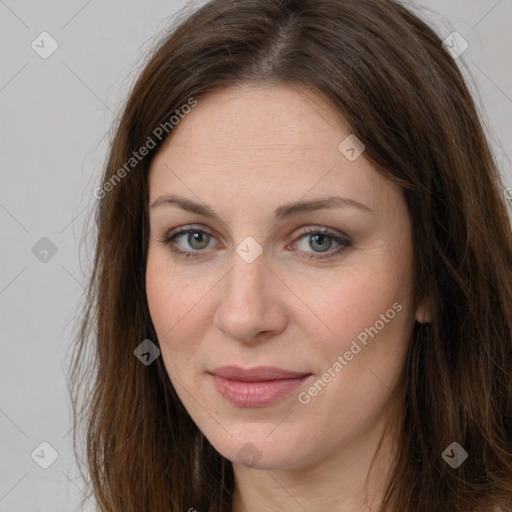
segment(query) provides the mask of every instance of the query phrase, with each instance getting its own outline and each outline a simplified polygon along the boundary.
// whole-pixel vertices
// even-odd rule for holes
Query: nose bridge
[[[276,315],[275,304],[275,296],[268,293],[267,283],[269,279],[275,279],[267,264],[263,254],[261,254],[253,260],[245,258],[239,254],[234,252],[231,269],[225,277],[225,282],[215,315],[215,322],[218,328],[228,336],[232,338],[244,341],[249,341],[255,338],[259,332],[273,330],[278,327],[279,320]]]
[[[239,253],[233,255],[233,263],[230,271],[227,276],[227,285],[225,290],[224,297],[229,301],[235,301],[235,304],[239,303],[250,304],[253,308],[265,300],[265,283],[267,277],[268,270],[264,256],[260,255],[252,261],[244,259]]]
[[[238,295],[242,295],[240,298],[246,301],[250,300],[252,295],[256,299],[256,294],[262,294],[267,272],[266,259],[263,246],[256,239],[251,236],[246,236],[235,248],[232,258],[232,268],[228,275],[228,288],[227,293]],[[244,296],[248,293],[249,297]]]

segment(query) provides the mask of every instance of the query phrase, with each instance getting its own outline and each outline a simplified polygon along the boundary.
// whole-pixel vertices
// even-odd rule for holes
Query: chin
[[[247,467],[266,470],[279,469],[289,469],[300,465],[301,454],[297,452],[296,445],[305,446],[307,443],[298,443],[291,441],[288,436],[287,442],[277,436],[271,440],[268,436],[268,432],[264,432],[259,435],[246,435],[227,437],[222,440],[210,440],[210,442],[217,451],[223,456],[235,464]]]

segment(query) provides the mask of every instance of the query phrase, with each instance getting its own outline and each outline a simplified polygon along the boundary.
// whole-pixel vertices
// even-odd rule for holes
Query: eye
[[[328,228],[314,228],[310,227],[302,230],[301,236],[292,243],[291,247],[302,245],[301,252],[309,254],[301,257],[311,259],[322,259],[332,257],[343,251],[346,248],[351,246],[351,239],[344,234]],[[163,239],[159,241],[170,247],[171,251],[179,257],[191,258],[204,257],[204,253],[214,239],[213,234],[205,230],[186,226],[172,231]],[[330,250],[334,243],[338,246],[335,250]],[[308,252],[308,247],[314,252]],[[324,253],[326,255],[317,255]]]
[[[168,245],[171,251],[179,256],[188,258],[201,257],[204,255],[197,253],[208,247],[209,242],[213,239],[213,235],[209,232],[199,229],[195,229],[188,227],[184,227],[171,231],[161,242]],[[178,248],[177,240],[183,239],[183,243],[188,244],[188,246],[192,248],[192,252],[185,247],[185,250]]]
[[[339,254],[341,252],[346,248],[350,247],[352,243],[349,237],[339,232],[323,227],[321,228],[307,228],[303,230],[298,240],[306,243],[302,243],[301,251],[307,253],[307,249],[309,248],[313,249],[313,253],[309,253],[309,256],[303,256],[304,258],[313,259],[323,259],[332,257]],[[334,250],[330,250],[333,245],[333,242],[339,246]],[[293,246],[301,244],[294,242]],[[324,253],[326,255],[315,255]]]

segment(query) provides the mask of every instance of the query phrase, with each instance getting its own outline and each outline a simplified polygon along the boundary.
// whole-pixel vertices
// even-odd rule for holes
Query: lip
[[[292,371],[274,367],[257,367],[245,369],[235,366],[222,366],[208,373],[212,376],[217,391],[227,400],[234,405],[245,407],[259,407],[271,404],[288,394],[307,379],[312,373]]]

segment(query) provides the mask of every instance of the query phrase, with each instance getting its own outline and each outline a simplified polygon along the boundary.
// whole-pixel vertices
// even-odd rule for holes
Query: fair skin
[[[335,111],[313,92],[288,86],[244,85],[210,93],[175,127],[170,140],[152,161],[149,177],[150,204],[170,193],[210,207],[219,218],[188,211],[165,201],[150,208],[150,234],[146,279],[148,304],[170,380],[192,419],[219,453],[233,462],[235,481],[233,512],[262,512],[279,510],[361,512],[378,508],[393,459],[396,437],[383,431],[387,421],[400,417],[399,380],[417,311],[413,310],[413,288],[411,223],[403,196],[363,155],[351,162],[337,148],[351,132]],[[257,407],[234,406],[214,387],[209,370],[222,365],[272,366],[311,374],[300,387],[271,404]],[[273,211],[286,204],[337,195],[365,205],[317,209],[276,219]],[[386,321],[341,371],[332,371],[333,363],[347,352],[360,333],[373,326],[394,304],[402,307]],[[179,226],[191,229],[196,239],[183,234],[174,240],[174,246],[198,258],[178,256],[161,240]],[[263,252],[250,263],[235,250],[248,237],[253,237]],[[351,241],[346,248],[334,239],[303,232],[304,228],[329,228],[334,235]],[[332,377],[320,392],[309,391],[330,367]],[[382,435],[384,444],[368,476],[371,461]],[[255,457],[245,465],[240,456],[248,450]],[[306,393],[310,400],[298,400],[299,392]]]

